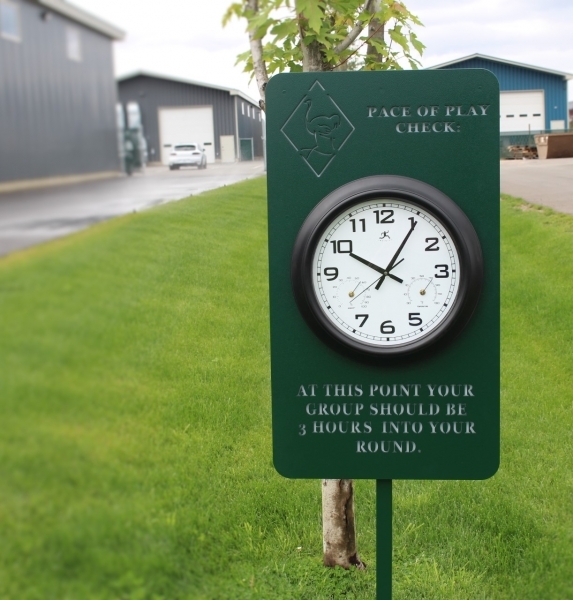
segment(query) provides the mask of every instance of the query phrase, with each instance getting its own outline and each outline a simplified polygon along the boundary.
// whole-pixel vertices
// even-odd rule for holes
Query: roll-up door
[[[169,153],[174,145],[185,143],[196,142],[203,145],[205,149],[208,163],[212,164],[215,160],[215,147],[213,119],[213,106],[201,106],[199,107],[179,107],[159,108],[159,128],[161,148],[161,156],[163,164],[168,164]]]
[[[517,132],[538,131],[545,130],[544,90],[537,90],[535,91],[526,91],[502,92],[500,96],[500,133]]]

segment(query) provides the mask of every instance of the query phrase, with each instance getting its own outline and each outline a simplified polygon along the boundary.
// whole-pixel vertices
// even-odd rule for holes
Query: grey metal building
[[[204,145],[209,163],[215,161],[230,162],[263,156],[263,116],[257,102],[238,90],[144,71],[138,72],[118,78],[119,99],[124,107],[138,105],[147,142],[149,161],[166,163],[172,147],[179,143],[197,142]]]
[[[0,0],[0,189],[14,189],[58,181],[95,178],[121,169],[116,121],[117,90],[113,69],[112,42],[123,38],[124,32],[63,0]]]

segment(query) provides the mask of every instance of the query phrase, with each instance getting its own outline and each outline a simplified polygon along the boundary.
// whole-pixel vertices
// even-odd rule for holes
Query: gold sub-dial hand
[[[352,290],[348,293],[349,297],[353,298],[355,294],[356,290],[360,285],[363,282],[359,282],[353,290]]]
[[[427,285],[421,290],[420,291],[420,295],[424,296],[426,293],[426,291],[430,284],[432,283],[433,279],[434,278],[430,278],[430,279]]]

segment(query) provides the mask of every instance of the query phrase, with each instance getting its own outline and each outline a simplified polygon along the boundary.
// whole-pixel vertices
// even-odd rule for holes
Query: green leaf
[[[410,40],[410,42],[412,45],[420,55],[422,55],[424,50],[426,47],[424,44],[419,41],[415,33],[411,32],[409,36]]]
[[[400,32],[399,26],[397,26],[390,30],[389,34],[392,40],[400,45],[403,49],[407,50],[409,49],[408,42],[404,35]]]
[[[419,62],[413,59],[409,59],[409,62],[411,69],[416,70],[418,70],[419,66]]]
[[[276,36],[276,40],[284,38],[292,34],[296,34],[297,32],[296,22],[292,19],[286,19],[282,21],[277,21],[270,31],[271,34]]]
[[[244,16],[243,11],[243,4],[239,3],[232,3],[228,8],[223,17],[222,21],[222,25],[225,27],[234,15],[238,18]]]
[[[320,32],[324,17],[324,4],[322,0],[297,0],[296,4],[298,13],[303,15],[303,16],[308,22],[308,28],[312,31],[316,33]]]

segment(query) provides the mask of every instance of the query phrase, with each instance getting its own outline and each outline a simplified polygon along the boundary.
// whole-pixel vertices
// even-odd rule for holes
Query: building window
[[[66,45],[67,55],[68,59],[76,61],[81,61],[82,57],[81,52],[81,42],[80,33],[78,29],[71,27],[66,27]]]
[[[241,102],[241,107],[242,115],[244,115],[244,102]]]
[[[16,4],[7,0],[0,0],[0,36],[6,39],[17,41],[21,41],[19,6]]]
[[[250,107],[251,109],[250,105],[247,105],[247,116],[250,117]]]

